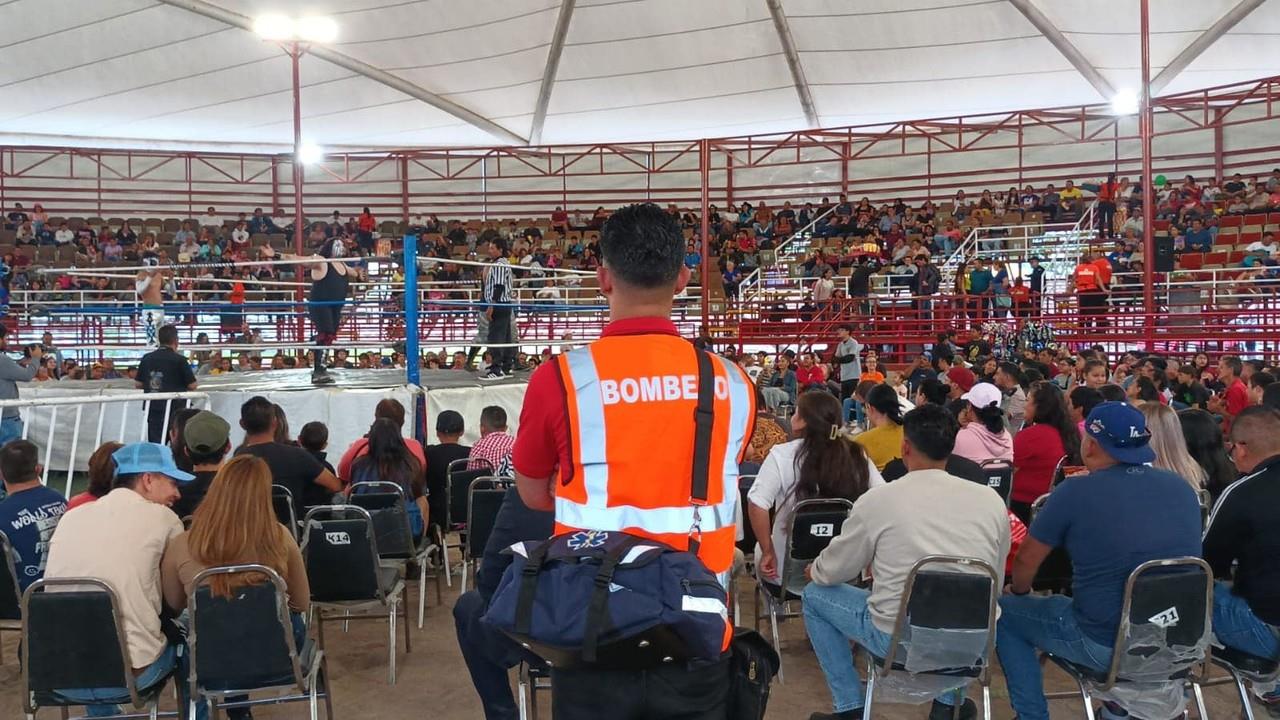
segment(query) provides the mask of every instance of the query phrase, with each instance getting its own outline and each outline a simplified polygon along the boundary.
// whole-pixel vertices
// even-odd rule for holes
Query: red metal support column
[[[730,210],[734,208],[734,157],[731,151],[726,151],[726,207]]]
[[[1141,144],[1143,203],[1143,279],[1144,339],[1147,352],[1153,351],[1155,320],[1154,277],[1155,252],[1154,239],[1154,210],[1156,202],[1152,161],[1152,141],[1154,118],[1150,90],[1150,55],[1149,0],[1140,0],[1141,71],[1141,99],[1139,125]]]
[[[699,141],[699,156],[701,195],[700,223],[701,251],[701,324],[703,335],[709,332],[709,305],[711,251],[709,219],[710,169],[710,144],[706,139]]]
[[[1224,135],[1222,123],[1223,117],[1223,110],[1219,108],[1214,110],[1214,122],[1213,126],[1214,148],[1214,168],[1215,178],[1218,183],[1225,182],[1224,169]]]
[[[840,173],[840,180],[841,184],[840,189],[841,194],[847,196],[849,189],[849,169],[851,150],[850,143],[847,141],[841,144],[841,155],[840,160],[841,164]]]
[[[271,194],[272,214],[274,215],[280,208],[278,165],[278,158],[273,156],[270,160],[271,190]]]

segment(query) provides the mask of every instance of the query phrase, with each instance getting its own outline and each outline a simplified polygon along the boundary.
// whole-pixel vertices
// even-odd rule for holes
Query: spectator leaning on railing
[[[20,365],[8,356],[8,329],[0,323],[0,400],[19,400],[19,393],[16,383],[31,381],[36,375],[40,367],[43,351],[39,345],[32,345],[27,352],[27,366]],[[0,446],[23,436],[23,422],[17,408],[5,408],[0,415]]]

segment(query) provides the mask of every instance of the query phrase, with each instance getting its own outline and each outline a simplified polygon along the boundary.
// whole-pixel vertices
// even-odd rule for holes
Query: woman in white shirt
[[[797,400],[795,414],[790,418],[792,434],[797,439],[774,446],[766,458],[748,494],[748,516],[759,542],[756,551],[756,568],[761,577],[773,583],[785,582],[788,588],[797,592],[804,586],[803,567],[793,567],[788,578],[780,579],[795,505],[802,500],[820,498],[842,498],[854,501],[871,488],[885,484],[882,476],[860,445],[846,440],[841,432],[842,416],[840,401],[828,393],[819,391],[801,393]],[[770,510],[777,511],[771,527]]]

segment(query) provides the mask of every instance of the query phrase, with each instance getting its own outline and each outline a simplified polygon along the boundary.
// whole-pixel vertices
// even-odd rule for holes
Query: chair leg
[[[1246,720],[1255,720],[1254,716],[1249,692],[1241,675],[1234,671],[1229,671],[1235,682],[1241,702],[1243,715]]]
[[[989,681],[985,682],[982,682],[983,714],[984,720],[991,720],[991,702]]]
[[[323,628],[324,618],[324,611],[312,608],[310,612],[314,612],[313,619],[314,624],[317,629],[317,638],[318,648],[322,650],[325,648],[325,640]]]
[[[762,594],[759,585],[755,584],[753,587],[754,613],[754,629],[757,633],[760,631],[761,611],[761,598]]]
[[[451,571],[449,557],[449,546],[443,530],[440,530],[440,540],[441,554],[443,570],[445,577],[445,583],[452,589],[452,584]]]
[[[419,572],[418,603],[418,621],[417,625],[419,630],[423,629],[426,601],[425,602],[426,584],[426,563],[421,561],[418,565]]]
[[[778,628],[777,613],[777,608],[771,597],[767,601],[768,603],[771,631],[774,649],[778,652],[780,660],[782,653]],[[780,662],[777,676],[780,684],[786,684],[783,675],[782,663]]]
[[[528,683],[526,671],[526,667],[523,663],[518,671],[518,681],[517,690],[518,714],[519,720],[528,720],[529,716],[528,711],[528,698],[527,693],[531,692]]]
[[[468,578],[470,566],[470,561],[464,557],[461,566],[460,594],[465,594],[467,591]]]
[[[326,710],[326,720],[334,720],[334,714],[332,704],[332,695],[333,689],[327,667],[327,657],[321,657],[321,677],[323,678],[324,692],[324,698]]]
[[[1088,720],[1095,720],[1095,715],[1092,703],[1092,697],[1090,692],[1083,681],[1078,681],[1078,683],[1084,706],[1085,715]]]
[[[396,673],[397,635],[396,621],[397,609],[393,602],[389,608],[389,657],[388,684],[395,685]]]
[[[318,697],[316,683],[313,682],[310,688],[309,699],[310,720],[319,720]]]
[[[410,634],[411,628],[409,617],[408,592],[405,590],[400,603],[403,624],[406,649],[406,654],[411,653],[411,638]]]
[[[873,661],[868,656],[867,675],[867,682],[862,713],[863,720],[869,720],[872,716],[872,712],[876,673]]]

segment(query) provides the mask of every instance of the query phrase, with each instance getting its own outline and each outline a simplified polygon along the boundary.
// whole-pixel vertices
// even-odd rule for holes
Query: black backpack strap
[[[594,578],[594,589],[585,620],[582,649],[582,658],[585,663],[593,663],[597,661],[599,638],[608,622],[607,605],[614,573],[619,564],[624,560],[628,552],[639,542],[639,537],[630,536],[602,558],[601,565]]]
[[[530,552],[521,571],[520,587],[516,605],[513,631],[517,634],[528,635],[531,630],[533,608],[537,590],[538,577],[554,538],[542,542]]]
[[[696,348],[699,372],[698,377],[698,397],[694,416],[695,424],[694,448],[691,481],[690,503],[696,508],[707,505],[709,491],[712,438],[714,425],[714,394],[715,376],[713,362],[710,353]],[[691,533],[688,551],[695,554],[699,551],[700,536],[691,527]]]
[[[702,350],[696,350],[699,370],[698,385],[698,397],[695,412],[695,433],[692,473],[691,503],[697,505],[705,505],[708,497],[712,439],[714,420],[714,388],[715,374],[710,354]]]

